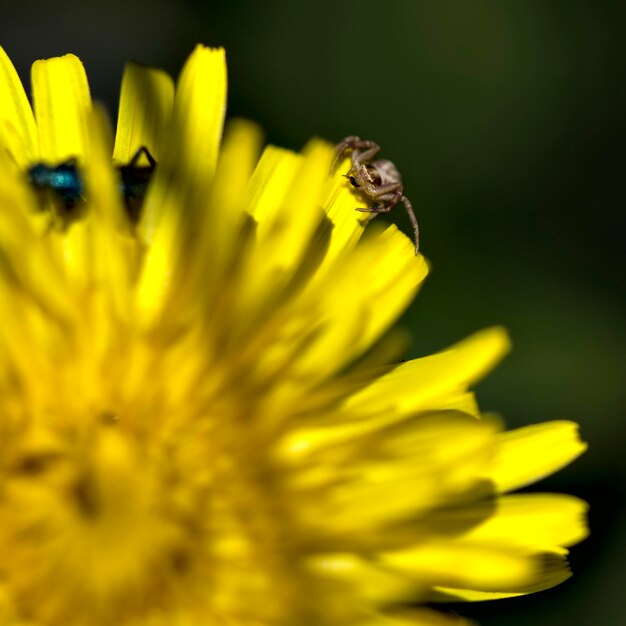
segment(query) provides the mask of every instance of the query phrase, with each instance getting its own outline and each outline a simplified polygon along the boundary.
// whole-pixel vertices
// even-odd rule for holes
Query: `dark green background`
[[[571,554],[576,577],[557,589],[522,599],[452,607],[486,625],[622,625],[625,547],[623,451],[626,413],[624,300],[626,295],[624,206],[626,153],[626,7],[624,2],[525,0],[516,1],[372,0],[302,2],[269,0],[220,2],[153,0],[105,2],[13,3],[2,8],[1,41],[25,78],[33,59],[73,51],[81,56],[90,74],[92,93],[115,109],[123,63],[129,58],[164,67],[175,75],[196,42],[227,46],[230,72],[230,112],[260,121],[270,141],[297,149],[316,133],[335,142],[350,133],[377,140],[404,173],[406,190],[415,205],[422,230],[422,248],[433,270],[420,296],[403,320],[415,335],[410,356],[424,355],[491,324],[505,324],[513,336],[515,351],[479,389],[482,407],[501,412],[511,426],[562,418],[578,420],[591,450],[570,468],[543,483],[542,489],[561,490],[583,496],[592,503],[592,538]],[[408,226],[401,209],[393,217],[404,229]]]

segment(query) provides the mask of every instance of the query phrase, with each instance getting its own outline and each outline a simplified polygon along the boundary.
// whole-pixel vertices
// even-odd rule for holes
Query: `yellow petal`
[[[253,247],[242,252],[246,255],[246,271],[242,271],[241,283],[238,290],[237,301],[232,304],[242,317],[248,316],[254,319],[266,312],[266,302],[275,300],[277,294],[283,291],[290,278],[290,273],[281,267],[280,259],[274,257],[273,246],[282,227],[281,219],[288,212],[283,208],[288,200],[287,192],[292,184],[302,160],[302,156],[290,151],[270,146],[265,149],[250,181],[249,191],[250,199],[250,212],[257,224],[257,241]]]
[[[226,72],[224,52],[221,48],[214,50],[198,46],[184,67],[177,88],[172,119],[165,143],[166,149],[156,170],[144,201],[138,232],[145,243],[149,244],[137,289],[137,309],[142,323],[149,324],[160,315],[178,271],[183,271],[185,260],[182,253],[189,253],[187,241],[192,239],[205,210],[213,180],[222,133],[226,93]]]
[[[301,156],[295,152],[274,146],[267,146],[263,152],[250,183],[249,191],[250,199],[250,205],[249,212],[259,224],[260,231],[272,231],[273,222],[278,220],[284,205],[289,199],[287,193],[295,178],[297,169],[302,160]]]
[[[241,229],[248,210],[247,205],[250,181],[258,161],[262,137],[261,128],[250,122],[240,119],[229,122],[226,127],[224,141],[220,154],[218,169],[208,205],[212,207],[219,207],[218,211],[208,211],[198,230],[197,254],[194,261],[202,271],[210,273],[211,269],[217,270],[225,260],[241,254]]]
[[[362,622],[359,622],[359,626],[472,626],[474,623],[458,616],[428,609],[421,608],[419,609],[407,609],[389,614],[382,614],[374,616]]]
[[[393,225],[377,236],[371,237],[350,253],[336,258],[327,271],[321,270],[301,298],[303,312],[308,311],[309,318],[315,318],[319,333],[306,352],[300,353],[297,365],[302,376],[310,376],[314,371],[325,376],[333,369],[338,369],[370,347],[389,327],[406,307],[427,274],[428,268],[424,258],[411,253],[411,241]]]
[[[406,549],[388,553],[381,557],[381,562],[393,569],[408,574],[427,585],[434,584],[464,588],[494,591],[505,591],[511,588],[526,585],[533,580],[537,570],[533,556],[523,551],[489,545],[468,544],[461,541],[437,542],[431,539],[425,543]]]
[[[560,494],[519,494],[504,496],[498,499],[495,510],[485,521],[464,534],[464,540],[470,542],[487,542],[495,544],[525,546],[539,552],[556,550],[560,547],[570,546],[583,540],[588,533],[585,521],[585,515],[588,508],[586,503],[574,497]],[[443,527],[442,520],[432,519],[433,526]],[[471,506],[462,511],[464,515],[471,514]]]
[[[176,89],[172,116],[160,161],[144,203],[139,232],[146,242],[151,242],[154,237],[161,217],[167,213],[177,214],[181,206],[186,206],[185,219],[193,225],[193,214],[196,210],[205,208],[217,161],[222,134],[225,111],[227,82],[224,50],[197,46],[183,68]],[[167,223],[164,229],[169,230],[173,226]]]
[[[209,325],[212,315],[216,314],[216,303],[224,292],[224,279],[232,286],[238,279],[233,273],[233,267],[242,267],[241,260],[247,253],[250,246],[246,246],[246,228],[251,222],[248,212],[248,194],[250,179],[258,160],[262,137],[260,129],[253,123],[243,120],[234,120],[227,125],[216,176],[206,204],[207,211],[198,215],[193,242],[194,250],[185,257],[184,271],[178,275],[177,286],[181,298],[193,301],[205,308],[204,317]],[[259,268],[254,268],[253,275]]]
[[[251,213],[259,225],[257,233],[257,255],[263,258],[263,265],[270,261],[275,267],[274,272],[281,271],[289,277],[301,262],[309,246],[314,232],[324,215],[322,204],[324,188],[328,179],[333,154],[331,145],[320,141],[311,141],[301,155],[271,147],[265,151],[251,184]]]
[[[335,584],[348,585],[353,593],[357,594],[360,599],[370,603],[398,602],[414,600],[416,595],[416,585],[414,581],[402,574],[381,566],[374,561],[349,553],[330,553],[307,558],[304,564],[307,571],[317,578],[323,578],[331,581]]]
[[[349,400],[346,406],[374,413],[385,413],[394,412],[401,416],[419,410],[437,407],[437,399],[455,391],[460,392],[485,375],[503,356],[509,349],[510,344],[506,332],[501,328],[496,327],[482,331],[440,353],[405,363],[379,379]]]
[[[181,159],[181,168],[188,173],[195,174],[201,178],[210,178],[216,166],[222,135],[226,104],[227,78],[225,54],[222,48],[213,49],[198,45],[183,68],[177,85],[174,109],[174,129],[182,135],[174,139],[180,150],[176,155],[176,159]]]
[[[134,63],[129,63],[125,69],[122,84],[113,158],[115,162],[124,164],[129,162],[139,148],[146,147],[157,162],[160,161],[167,122],[171,118],[174,96],[174,84],[170,76],[161,70],[150,68]]]
[[[116,315],[123,318],[132,316],[132,307],[130,298],[132,267],[133,258],[137,253],[135,240],[131,236],[131,229],[120,197],[118,176],[111,163],[111,137],[105,112],[96,106],[88,120],[90,131],[90,139],[88,157],[83,169],[89,200],[89,220],[93,223],[91,259],[95,281],[102,289]],[[108,326],[106,319],[112,314],[110,310],[103,315],[102,326]]]
[[[0,104],[0,140],[21,168],[25,168],[38,160],[38,148],[36,127],[32,110],[20,80],[14,67],[4,50],[0,46]]]
[[[296,508],[303,524],[316,526],[316,533],[333,537],[340,535],[358,543],[366,534],[386,523],[416,517],[426,510],[467,499],[472,494],[488,495],[483,470],[490,460],[497,423],[452,413],[438,413],[388,428],[367,431],[363,423],[353,422],[342,427],[302,431],[287,438],[279,453],[284,461],[298,464],[290,469],[293,477],[288,483],[295,491],[304,493],[303,501]],[[315,490],[320,483],[326,491],[327,497],[319,496]],[[314,488],[310,492],[305,489],[307,482]],[[417,536],[418,529],[411,536]]]
[[[337,256],[348,251],[356,245],[367,225],[372,219],[370,215],[356,211],[356,207],[364,206],[363,198],[356,194],[343,174],[350,168],[345,166],[345,160],[335,171],[328,186],[327,196],[324,203],[329,218],[333,224],[330,247],[328,253],[327,264],[334,260]]]
[[[466,587],[460,586],[435,586],[432,601],[444,602],[465,601],[481,601],[498,599],[535,593],[556,586],[571,577],[571,571],[563,554],[547,553],[532,558],[529,562],[533,564],[533,571],[526,582],[515,583],[509,586],[496,583],[495,585],[488,584],[484,585],[474,581]]]
[[[533,483],[555,472],[572,461],[585,451],[588,446],[579,439],[577,423],[565,421],[554,421],[509,431],[500,435],[499,445],[491,475],[498,491],[505,492]]]
[[[87,136],[86,118],[91,107],[91,102],[87,80],[82,63],[75,55],[69,54],[64,56],[35,62],[32,67],[32,80],[33,100],[39,137],[41,159],[45,162],[57,164],[71,158],[84,158]]]
[[[31,198],[23,182],[8,175],[0,189],[0,274],[10,285],[48,315],[57,318],[73,317],[70,312],[74,306],[68,298],[67,286],[59,266],[47,241],[42,241],[30,218]]]

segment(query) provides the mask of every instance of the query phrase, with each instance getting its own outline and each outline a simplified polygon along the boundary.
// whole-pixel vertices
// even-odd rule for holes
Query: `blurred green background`
[[[4,3],[0,39],[26,81],[32,60],[71,51],[81,56],[89,72],[93,95],[116,110],[122,65],[128,58],[163,67],[175,75],[196,42],[227,46],[230,74],[230,114],[247,116],[263,124],[269,141],[298,149],[314,134],[336,141],[351,133],[376,140],[402,171],[422,229],[422,249],[433,265],[428,282],[402,322],[414,332],[411,356],[427,354],[490,324],[504,324],[511,332],[515,350],[478,390],[483,409],[501,412],[510,426],[563,418],[578,420],[591,449],[584,457],[540,487],[580,495],[592,503],[590,540],[573,550],[572,561],[576,576],[561,587],[535,596],[504,601],[451,607],[488,625],[624,625],[622,589],[626,582],[623,446],[626,415],[624,303],[626,299],[624,185],[626,158],[626,4],[622,2],[557,1],[325,0],[314,2],[173,0],[41,3]],[[402,208],[391,217],[410,233]]]

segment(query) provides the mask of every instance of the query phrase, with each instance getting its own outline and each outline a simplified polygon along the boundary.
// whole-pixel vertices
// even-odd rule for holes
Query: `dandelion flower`
[[[0,620],[4,625],[55,626],[135,625],[140,626],[438,625],[463,621],[423,606],[436,601],[500,598],[544,589],[567,579],[566,548],[585,537],[584,503],[563,494],[507,493],[555,471],[584,451],[573,423],[556,422],[504,432],[497,418],[480,414],[470,388],[509,348],[503,329],[487,329],[438,354],[393,366],[401,341],[389,330],[427,274],[427,264],[398,229],[365,227],[346,179],[329,173],[334,149],[323,141],[311,141],[300,154],[270,146],[261,152],[259,131],[251,123],[233,122],[222,137],[226,87],[224,51],[197,47],[176,84],[161,71],[130,64],[124,75],[115,138],[101,109],[92,103],[83,66],[73,54],[34,63],[32,70],[32,109],[8,56],[0,55],[0,537]],[[139,211],[129,210],[129,189],[121,188],[120,175],[143,146],[157,162]],[[76,198],[59,197],[59,179],[42,195],[27,178],[35,164],[66,165]],[[139,155],[135,175],[149,166]]]

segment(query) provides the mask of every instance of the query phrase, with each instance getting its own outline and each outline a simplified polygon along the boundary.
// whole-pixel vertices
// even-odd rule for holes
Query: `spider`
[[[345,176],[353,186],[376,203],[370,207],[357,207],[357,211],[377,214],[389,212],[400,203],[404,205],[414,230],[415,254],[419,252],[419,228],[412,204],[404,194],[404,188],[401,175],[396,167],[391,161],[382,159],[372,160],[375,155],[380,151],[380,146],[371,140],[364,140],[357,136],[348,136],[336,145],[336,155],[332,170],[334,171],[338,163],[347,151],[351,151],[351,168]]]

